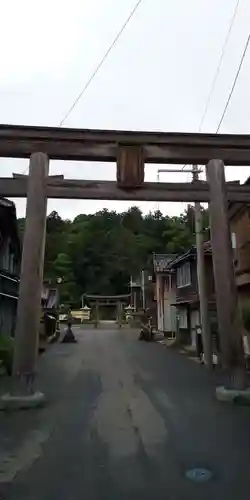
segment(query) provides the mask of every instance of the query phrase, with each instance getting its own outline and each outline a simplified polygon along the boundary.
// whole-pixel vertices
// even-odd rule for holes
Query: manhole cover
[[[193,468],[195,469],[188,470],[186,473],[186,477],[191,480],[195,482],[205,482],[210,480],[212,476],[212,472],[210,470],[203,468]]]

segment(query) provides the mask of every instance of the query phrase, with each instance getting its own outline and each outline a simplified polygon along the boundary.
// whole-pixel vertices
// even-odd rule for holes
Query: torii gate
[[[243,369],[244,361],[242,341],[238,324],[237,294],[232,263],[232,251],[227,216],[227,201],[250,201],[250,187],[231,183],[226,185],[225,181],[224,164],[235,165],[250,165],[250,135],[187,134],[175,133],[110,131],[0,125],[0,157],[30,158],[29,177],[17,175],[12,178],[0,178],[0,196],[27,197],[26,222],[23,247],[20,288],[17,316],[13,376],[25,381],[25,391],[34,390],[32,385],[36,365],[40,308],[40,304],[45,242],[47,197],[66,198],[162,201],[194,201],[209,202],[210,219],[218,318],[224,365],[230,368],[235,367]],[[64,180],[62,176],[49,177],[49,159],[117,162],[117,182],[95,181]],[[206,168],[208,182],[196,181],[192,183],[144,183],[144,163],[203,164]]]

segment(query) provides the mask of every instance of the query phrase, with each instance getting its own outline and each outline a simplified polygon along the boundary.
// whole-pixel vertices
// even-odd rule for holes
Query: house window
[[[178,311],[177,315],[179,319],[179,328],[188,328],[187,319],[187,309],[185,308],[180,308]]]
[[[237,246],[236,233],[234,232],[231,233],[231,238],[232,246],[233,250],[236,250],[237,248]]]
[[[187,262],[185,264],[178,268],[177,269],[177,287],[179,288],[190,285],[191,283],[191,273],[190,264],[191,263]]]
[[[237,240],[236,234],[237,233],[233,232],[231,234],[231,241],[233,253],[233,257],[234,263],[236,266],[238,262],[238,257]]]

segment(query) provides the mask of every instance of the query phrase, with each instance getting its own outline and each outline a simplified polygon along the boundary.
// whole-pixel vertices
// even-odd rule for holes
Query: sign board
[[[89,320],[90,318],[91,309],[86,307],[79,310],[72,310],[71,313],[73,318],[79,320],[83,321],[85,320]]]
[[[176,256],[177,255],[171,254],[154,254],[153,258],[154,270],[157,273],[165,273],[168,271],[168,267],[171,261],[172,262],[173,261]]]

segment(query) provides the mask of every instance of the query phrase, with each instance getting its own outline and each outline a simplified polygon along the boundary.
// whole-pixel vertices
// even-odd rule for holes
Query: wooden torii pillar
[[[245,365],[243,343],[241,332],[241,320],[239,312],[237,291],[234,272],[232,246],[228,218],[228,206],[225,177],[224,163],[220,160],[214,159],[209,162],[206,168],[207,178],[209,183],[210,195],[209,211],[213,262],[219,332],[222,360],[224,367],[228,370],[231,380],[231,386],[240,389],[244,387],[245,383]]]
[[[37,358],[41,307],[41,294],[43,274],[46,228],[47,196],[47,179],[49,171],[49,157],[44,153],[37,152],[32,154],[30,158],[27,199],[25,228],[23,244],[19,295],[16,324],[14,352],[12,393],[2,398],[1,405],[8,407],[31,407],[39,405],[44,401],[44,395],[34,390],[34,382]]]

